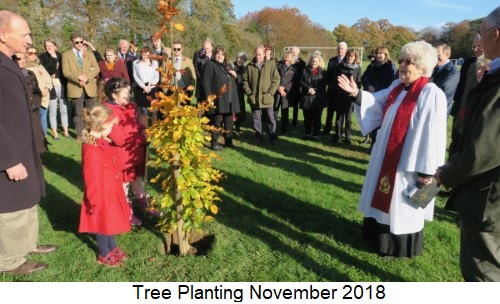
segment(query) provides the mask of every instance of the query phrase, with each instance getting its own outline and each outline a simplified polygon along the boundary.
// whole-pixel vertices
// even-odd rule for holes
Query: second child
[[[130,102],[130,84],[124,78],[111,78],[105,83],[104,90],[107,99],[104,105],[112,110],[113,115],[117,117],[119,126],[123,132],[123,143],[115,142],[119,149],[119,154],[123,164],[123,184],[124,190],[132,211],[132,202],[128,195],[130,187],[143,212],[149,207],[149,199],[147,195],[142,182],[142,178],[145,174],[145,157],[147,146],[147,139],[144,131],[145,127],[141,122],[137,113],[136,104]],[[132,225],[141,225],[142,221],[132,213],[131,218]],[[151,215],[158,215],[155,211],[151,210]]]

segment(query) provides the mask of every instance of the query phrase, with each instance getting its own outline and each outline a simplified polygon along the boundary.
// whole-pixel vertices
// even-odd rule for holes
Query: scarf
[[[383,160],[374,195],[370,206],[385,213],[389,212],[390,206],[398,164],[400,159],[409,123],[419,95],[422,89],[429,80],[427,77],[419,77],[411,86],[407,94],[402,101],[398,109],[392,125]],[[404,84],[402,83],[391,90],[383,112],[383,120],[388,109],[394,102],[404,88]]]

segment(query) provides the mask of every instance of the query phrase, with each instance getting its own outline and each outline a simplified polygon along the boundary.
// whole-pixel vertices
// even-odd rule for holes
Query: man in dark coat
[[[498,150],[500,123],[500,7],[496,7],[483,21],[480,27],[481,43],[485,57],[492,60],[488,74],[483,77],[481,81],[468,95],[465,106],[465,112],[462,132],[459,139],[458,152],[445,166],[438,168],[436,175],[436,179],[445,186],[454,188],[446,207],[458,211],[460,219],[460,264],[463,277],[467,281],[500,281],[500,194],[500,154]]]
[[[326,76],[328,88],[327,96],[328,100],[327,113],[326,120],[323,132],[324,135],[329,135],[332,128],[333,119],[335,110],[335,99],[338,91],[339,91],[337,78],[340,74],[339,73],[340,65],[344,59],[348,47],[346,42],[340,42],[337,47],[337,51],[338,55],[334,57],[330,58],[327,67]]]
[[[446,43],[441,43],[436,46],[438,53],[438,62],[435,68],[431,77],[431,81],[435,83],[445,94],[447,99],[448,107],[448,115],[450,112],[452,107],[453,101],[453,97],[455,93],[459,80],[460,76],[459,72],[453,63],[449,59],[451,55],[451,49]]]
[[[300,99],[301,77],[306,66],[305,61],[299,57],[300,52],[300,48],[296,46],[292,46],[291,51],[292,57],[292,63],[294,67],[295,72],[290,94],[288,94],[290,105],[293,109],[292,118],[292,126],[297,127],[299,109]]]
[[[24,258],[30,253],[45,253],[54,251],[56,247],[52,245],[48,246],[37,246],[38,234],[38,215],[37,204],[45,190],[41,161],[35,146],[34,138],[30,115],[31,108],[27,98],[24,76],[19,67],[11,58],[17,52],[25,53],[27,49],[32,43],[29,26],[22,17],[9,11],[1,10],[0,15],[0,148],[0,222],[0,272],[8,272],[14,274],[26,274],[47,268],[47,264],[31,261]]]
[[[483,54],[480,38],[476,36],[473,40],[472,47],[475,56],[465,60],[460,70],[460,76],[458,85],[453,98],[454,102],[450,112],[450,114],[453,118],[453,122],[451,140],[449,147],[449,156],[452,157],[457,151],[458,140],[461,132],[463,117],[460,117],[459,113],[465,104],[467,95],[478,83],[476,75],[476,64],[477,58]]]
[[[211,40],[207,38],[203,41],[201,50],[195,52],[193,56],[193,64],[195,69],[196,79],[196,87],[195,96],[198,102],[206,101],[207,97],[205,94],[205,91],[203,87],[203,74],[204,76],[203,70],[205,65],[212,57],[213,44]]]

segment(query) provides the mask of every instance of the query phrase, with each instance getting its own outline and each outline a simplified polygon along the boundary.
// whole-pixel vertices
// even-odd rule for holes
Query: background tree
[[[268,43],[273,46],[276,57],[281,57],[283,47],[292,45],[317,47],[322,46],[335,47],[338,42],[345,41],[351,46],[365,46],[365,57],[372,48],[385,44],[394,58],[398,54],[401,45],[420,38],[433,44],[441,41],[449,44],[452,48],[452,56],[455,58],[472,56],[471,43],[474,36],[477,32],[482,19],[466,20],[456,23],[449,22],[440,28],[428,27],[423,29],[418,33],[411,28],[394,25],[387,19],[373,21],[365,17],[360,19],[352,26],[340,24],[330,31],[313,22],[296,8],[287,6],[280,8],[265,8],[259,11],[251,12],[236,21],[234,6],[231,0],[177,0],[179,14],[176,19],[187,27],[185,32],[175,34],[174,39],[182,41],[184,48],[184,54],[188,57],[200,48],[201,41],[208,36],[216,43],[224,45],[228,51],[229,57],[233,58],[236,53],[243,50],[251,54],[257,45]],[[163,17],[156,12],[157,0],[0,0],[0,9],[7,9],[18,13],[28,20],[32,30],[35,47],[42,48],[42,41],[49,37],[57,41],[62,52],[70,47],[69,36],[72,31],[80,32],[101,51],[106,47],[115,47],[121,38],[137,41],[139,45],[149,44],[149,38],[155,31]],[[322,57],[327,57],[331,54],[324,52]],[[308,56],[305,51],[302,56]]]
[[[369,55],[371,50],[379,46],[386,46],[394,59],[398,57],[401,46],[416,39],[417,37],[416,33],[411,29],[406,27],[392,25],[387,19],[382,19],[378,21],[372,21],[367,18],[363,18],[350,27],[342,24],[337,26],[333,31],[333,33],[337,38],[337,42],[344,41],[349,45],[347,46],[359,47],[364,46],[366,49],[364,53],[365,58]]]
[[[334,41],[332,34],[318,24],[314,24],[307,16],[302,14],[298,9],[285,6],[282,8],[270,8],[268,7],[256,12],[251,12],[242,18],[241,27],[243,33],[253,33],[261,37],[260,42],[251,46],[252,51],[258,44],[270,44],[273,48],[275,57],[281,58],[285,47],[294,45],[301,46],[331,46]]]

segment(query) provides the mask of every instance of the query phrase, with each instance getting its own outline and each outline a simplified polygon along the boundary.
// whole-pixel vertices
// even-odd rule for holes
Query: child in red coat
[[[90,110],[85,110],[84,117],[85,129],[82,134],[82,160],[83,178],[85,186],[80,218],[79,233],[95,233],[99,252],[97,262],[109,266],[119,266],[123,260],[129,257],[116,245],[115,235],[130,231],[130,212],[122,185],[122,165],[116,148],[111,147],[109,143],[111,141],[108,137],[117,121],[115,117],[113,121],[109,119],[112,113],[109,109],[102,105],[97,105]]]
[[[118,117],[118,126],[122,129],[124,142],[123,144],[114,142],[119,148],[120,157],[123,163],[123,184],[125,193],[128,199],[129,188],[131,188],[134,195],[143,211],[149,207],[149,199],[144,188],[142,180],[145,174],[145,157],[147,146],[147,139],[144,131],[145,127],[141,123],[137,112],[135,103],[130,103],[130,85],[124,78],[111,78],[105,83],[104,90],[107,100],[104,104],[112,110],[114,116]],[[131,221],[132,225],[141,225],[143,222],[132,214]],[[154,210],[150,210],[153,215],[157,215]],[[131,200],[129,199],[129,203],[131,207]]]

